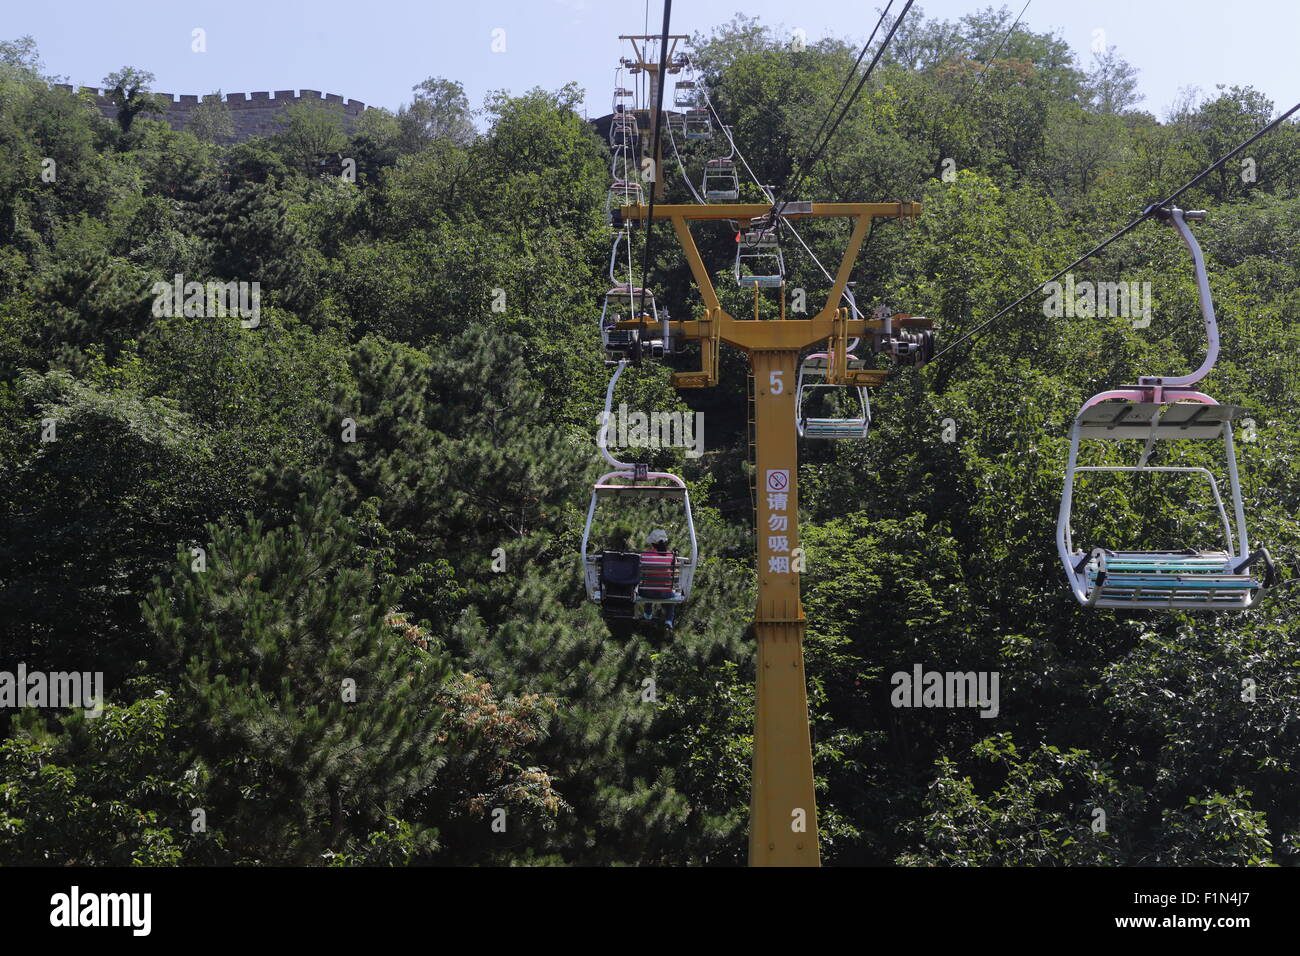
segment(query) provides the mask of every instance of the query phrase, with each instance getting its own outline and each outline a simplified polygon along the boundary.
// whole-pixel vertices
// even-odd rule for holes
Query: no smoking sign
[[[790,471],[787,469],[768,469],[766,475],[766,487],[768,492],[782,493],[788,491],[790,482]]]

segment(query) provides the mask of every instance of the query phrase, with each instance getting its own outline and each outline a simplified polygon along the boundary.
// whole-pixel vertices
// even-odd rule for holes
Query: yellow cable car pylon
[[[743,223],[770,213],[771,204],[655,205],[653,219],[670,219],[703,299],[704,311],[700,320],[670,322],[673,340],[698,340],[701,348],[701,370],[673,373],[673,384],[680,389],[717,385],[721,342],[745,351],[751,364],[755,390],[756,523],[758,598],[753,628],[758,646],[749,853],[750,865],[820,865],[803,647],[806,623],[800,597],[801,552],[798,525],[796,394],[797,363],[802,349],[824,341],[829,354],[828,383],[846,385],[881,385],[888,374],[883,370],[847,368],[847,341],[885,328],[884,319],[854,319],[839,304],[854,262],[874,218],[916,218],[921,210],[919,203],[788,203],[782,214],[788,218],[853,218],[854,227],[824,308],[810,319],[738,320],[723,310],[688,226],[695,220],[733,220]],[[892,326],[929,328],[930,319],[900,315],[891,317]],[[624,220],[643,221],[649,216],[648,206],[624,206],[618,212]],[[662,326],[631,318],[617,327],[657,332]]]

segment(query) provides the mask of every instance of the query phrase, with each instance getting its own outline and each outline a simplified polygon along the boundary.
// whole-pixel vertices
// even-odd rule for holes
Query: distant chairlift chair
[[[752,228],[743,233],[737,245],[734,273],[737,284],[746,288],[781,288],[784,282],[785,270],[784,260],[777,237],[775,227],[761,228]]]
[[[607,195],[605,207],[606,216],[616,233],[624,233],[627,224],[614,224],[614,211],[626,206],[644,204],[644,193],[640,184],[633,181],[617,180],[611,183]]]
[[[712,138],[712,124],[708,110],[701,108],[691,108],[685,114],[683,123],[684,135],[687,140],[702,140]]]
[[[643,358],[662,359],[666,352],[671,352],[669,326],[667,315],[661,320],[652,291],[620,283],[606,292],[600,318],[601,342],[606,355],[606,364],[616,364],[623,359],[638,365]],[[617,329],[617,322],[635,317],[646,318],[661,326],[660,337],[645,337],[639,329]]]
[[[728,156],[707,160],[704,172],[701,191],[706,201],[736,201],[739,196],[739,180],[735,161]]]
[[[1219,337],[1201,250],[1184,219],[1203,220],[1204,213],[1170,209],[1157,211],[1156,216],[1175,227],[1192,253],[1202,314],[1209,342],[1206,358],[1197,371],[1182,377],[1139,377],[1139,385],[1103,392],[1087,400],[1074,421],[1057,526],[1058,552],[1075,598],[1086,607],[1145,609],[1234,610],[1251,608],[1261,599],[1263,590],[1276,582],[1276,572],[1266,548],[1250,552],[1231,422],[1241,416],[1242,408],[1220,405],[1194,387],[1212,368],[1219,352]],[[1075,547],[1070,526],[1075,474],[1084,471],[1197,474],[1206,477],[1224,530],[1223,550],[1128,551],[1096,546],[1089,551]],[[1147,461],[1161,439],[1221,440],[1224,444],[1234,522],[1230,522],[1215,476],[1205,467],[1151,466]],[[1137,440],[1145,443],[1135,466],[1078,466],[1079,443],[1088,440]]]
[[[797,383],[795,409],[797,431],[801,437],[815,439],[866,439],[871,418],[869,398],[866,387],[832,385],[826,382],[829,360],[828,353],[821,352],[808,355],[800,365]],[[827,390],[855,391],[859,414],[850,417],[828,418],[813,418],[806,414],[807,405],[817,392]],[[850,353],[848,357],[850,367],[863,367],[863,361]]]
[[[623,111],[615,112],[610,122],[609,133],[610,146],[614,149],[621,149],[636,150],[639,134],[638,124],[634,113]]]

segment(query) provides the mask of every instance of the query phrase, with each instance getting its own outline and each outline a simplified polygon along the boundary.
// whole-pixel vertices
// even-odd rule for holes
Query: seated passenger
[[[641,553],[641,573],[637,596],[651,600],[669,598],[674,595],[676,582],[676,557],[669,549],[668,534],[662,529],[655,529],[646,538],[652,550]],[[668,628],[673,628],[676,607],[673,603],[665,606],[665,623]],[[645,604],[644,616],[647,621],[654,617],[655,604]]]
[[[652,549],[641,553],[641,577],[638,592],[640,596],[653,599],[670,597],[674,594],[676,573],[675,556],[668,548],[668,534],[662,529],[654,529],[646,539]]]

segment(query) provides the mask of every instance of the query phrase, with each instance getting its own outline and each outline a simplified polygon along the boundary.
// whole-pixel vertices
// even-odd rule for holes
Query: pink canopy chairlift
[[[1205,212],[1167,208],[1156,211],[1155,217],[1173,226],[1187,245],[1194,263],[1200,306],[1208,339],[1207,355],[1198,370],[1180,377],[1142,376],[1136,385],[1102,392],[1085,402],[1074,422],[1057,527],[1058,552],[1074,596],[1085,607],[1146,609],[1237,610],[1255,607],[1266,588],[1276,583],[1276,571],[1266,549],[1250,550],[1231,423],[1244,414],[1240,407],[1221,405],[1195,387],[1213,368],[1221,346],[1202,252],[1186,222],[1204,220]],[[1070,526],[1075,477],[1078,472],[1168,473],[1198,476],[1206,480],[1223,530],[1223,548],[1154,551],[1116,550],[1101,545],[1086,549],[1076,546]],[[1232,521],[1213,472],[1206,468],[1150,464],[1150,460],[1160,441],[1175,439],[1218,441],[1224,443]],[[1082,441],[1142,441],[1136,465],[1078,465],[1078,453]]]

